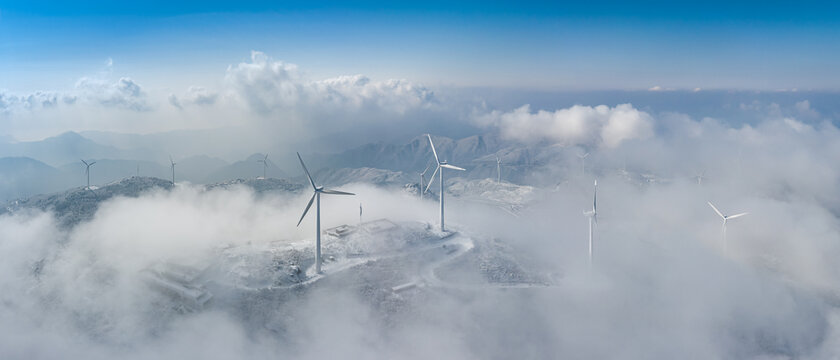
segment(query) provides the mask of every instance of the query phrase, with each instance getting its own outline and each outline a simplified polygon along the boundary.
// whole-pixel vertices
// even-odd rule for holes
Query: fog
[[[654,114],[626,104],[547,110],[526,107],[473,114],[470,125],[498,134],[512,145],[544,149],[550,160],[533,173],[536,195],[517,216],[467,197],[447,197],[447,225],[461,234],[501,246],[531,271],[553,275],[553,284],[524,288],[427,286],[405,295],[392,295],[387,289],[399,283],[368,282],[364,271],[330,274],[309,286],[260,292],[239,291],[235,286],[214,294],[214,303],[200,311],[179,311],[144,282],[144,270],[162,262],[190,265],[216,261],[222,249],[268,249],[286,246],[313,249],[314,213],[295,226],[311,194],[256,194],[247,187],[211,190],[184,182],[171,191],[155,190],[136,198],[117,197],[102,203],[93,219],[71,228],[61,227],[50,212],[31,211],[0,215],[0,358],[205,358],[214,359],[283,357],[316,358],[662,358],[837,358],[838,295],[840,243],[838,188],[840,173],[832,166],[840,154],[840,130],[802,102],[792,109],[765,108],[762,120],[748,125],[675,113]],[[437,223],[437,202],[395,189],[351,182],[339,188],[359,195],[322,197],[323,228],[359,222],[359,204],[363,204],[363,221],[384,218],[397,222]],[[587,221],[582,212],[591,208],[593,179],[598,178],[598,212],[593,265],[587,262]],[[246,83],[251,72],[281,74],[292,71],[255,54],[251,64],[228,70]],[[709,200],[727,214],[750,212],[727,223],[728,250],[723,250],[721,220],[705,202]],[[315,98],[320,87],[340,84],[313,84],[292,89],[301,97]],[[480,269],[456,258],[453,267],[481,279]],[[283,106],[270,97],[252,105],[270,113]],[[207,101],[205,91],[196,88],[194,102]],[[396,270],[395,269],[367,263],[371,272]],[[577,156],[589,151],[585,168]],[[360,98],[350,105],[363,107],[368,100]],[[393,112],[407,111],[395,100]],[[215,274],[221,284],[227,274]]]

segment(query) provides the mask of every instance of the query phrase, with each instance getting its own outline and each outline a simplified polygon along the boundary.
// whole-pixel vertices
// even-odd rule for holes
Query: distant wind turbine
[[[434,180],[434,177],[437,172],[440,171],[440,175],[439,179],[440,183],[440,192],[439,196],[440,210],[440,227],[442,232],[445,231],[444,220],[444,183],[443,168],[446,168],[454,170],[464,171],[466,169],[455,166],[448,164],[447,160],[440,161],[435,149],[431,136],[427,134],[433,153],[437,166],[434,172],[431,177],[432,181]],[[425,191],[428,191],[432,183],[431,181],[430,181]]]
[[[86,188],[89,189],[90,187],[90,167],[96,163],[96,161],[93,161],[89,163],[82,159],[79,159],[85,164],[86,168],[86,172],[87,184]]]
[[[500,168],[501,163],[501,159],[497,156],[496,155],[497,171],[497,183],[500,183],[501,181],[501,166]]]
[[[702,182],[705,178],[705,171],[704,171],[697,173],[694,177],[696,180],[698,185],[701,186],[702,186]]]
[[[728,249],[727,239],[726,235],[727,225],[728,220],[740,217],[749,214],[746,212],[733,215],[725,215],[714,206],[711,202],[707,202],[710,207],[722,218],[723,222],[722,227],[723,241],[723,245],[724,253],[726,253]]]
[[[588,217],[589,221],[589,238],[588,249],[589,261],[590,267],[593,262],[594,249],[593,236],[593,225],[597,226],[597,180],[595,180],[594,185],[593,206],[591,211],[585,211],[584,215]]]
[[[320,198],[321,194],[342,195],[356,195],[352,193],[326,189],[322,186],[317,186],[314,181],[304,163],[299,153],[296,153],[299,159],[302,167],[314,191],[313,195],[306,207],[297,225],[298,227],[305,217],[313,202],[316,202],[316,260],[315,264],[316,268],[316,273],[321,273],[321,236],[320,213]],[[360,213],[361,211],[361,204],[360,206]]]
[[[420,179],[420,185],[418,190],[421,201],[424,197],[425,190],[424,189],[424,185],[426,181],[425,179],[425,175],[429,169],[431,165],[429,162],[423,172],[419,173]]]
[[[266,175],[267,163],[268,154],[267,153],[264,157],[264,159],[257,160],[257,162],[259,162],[263,163],[264,172],[263,179],[266,179]]]
[[[169,158],[171,163],[172,180],[172,184],[175,185],[175,166],[176,164],[170,154]]]
[[[590,153],[589,152],[585,152],[587,153],[581,154],[576,155],[581,159],[582,163],[582,175],[585,175],[585,161],[586,157],[588,157]]]

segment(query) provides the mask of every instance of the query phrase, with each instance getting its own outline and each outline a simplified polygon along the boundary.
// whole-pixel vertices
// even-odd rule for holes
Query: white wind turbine
[[[268,154],[267,153],[264,157],[264,159],[257,160],[257,162],[259,162],[263,163],[263,167],[264,171],[263,179],[266,179],[266,175],[267,163]]]
[[[583,154],[578,154],[577,156],[581,159],[582,163],[582,175],[585,175],[585,160],[590,154],[591,153],[587,152]]]
[[[90,167],[96,163],[96,161],[93,161],[89,163],[82,159],[79,159],[85,164],[86,168],[86,172],[87,184],[86,189],[90,189]]]
[[[727,239],[726,235],[727,225],[728,220],[740,217],[749,214],[746,212],[733,215],[725,215],[714,206],[711,202],[707,202],[710,207],[722,218],[723,222],[722,226],[723,242],[723,249],[725,254],[728,249]]]
[[[313,202],[316,202],[316,259],[315,263],[316,269],[316,273],[321,273],[321,244],[320,207],[320,198],[321,194],[344,195],[356,195],[352,193],[326,189],[322,186],[317,186],[307,169],[299,153],[297,154],[303,169],[306,174],[309,181],[313,188],[314,193],[307,205],[297,225],[298,227],[305,217]],[[360,214],[361,212],[361,204],[360,206]]]
[[[501,181],[501,159],[497,156],[495,156],[497,165],[497,183],[500,183]]]
[[[447,160],[440,161],[436,152],[431,136],[427,134],[435,160],[437,164],[435,171],[431,177],[432,181],[430,181],[425,191],[428,191],[434,179],[435,174],[440,170],[440,175],[439,179],[440,183],[440,192],[439,196],[440,210],[440,222],[441,232],[445,231],[444,222],[444,185],[443,168],[446,168],[454,170],[464,171],[466,169],[455,166],[448,164]]]
[[[597,180],[595,180],[594,185],[593,206],[591,211],[584,211],[584,215],[588,217],[589,221],[589,236],[588,249],[589,261],[590,267],[593,262],[594,249],[593,236],[593,225],[597,226]]]
[[[702,181],[706,178],[705,175],[705,171],[703,171],[696,173],[697,174],[693,177],[696,179],[698,186],[702,186]]]
[[[176,164],[170,155],[169,157],[171,165],[172,179],[172,184],[175,185],[175,166]]]

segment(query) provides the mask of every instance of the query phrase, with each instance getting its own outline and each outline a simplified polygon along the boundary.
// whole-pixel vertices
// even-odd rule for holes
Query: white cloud
[[[817,118],[821,115],[817,111],[812,108],[809,100],[801,100],[803,101],[796,102],[794,106],[797,111],[798,111],[798,115],[803,117],[810,118]]]
[[[174,94],[170,94],[167,98],[170,104],[177,108],[182,109],[184,105],[210,106],[215,104],[220,95],[203,87],[197,86],[190,86],[188,89],[186,94],[180,98]]]
[[[95,102],[107,107],[116,107],[138,111],[146,111],[151,109],[146,100],[146,95],[141,86],[130,78],[122,77],[115,82],[111,82],[106,80],[87,77],[83,77],[76,82],[76,90],[86,101]]]
[[[528,104],[509,112],[494,111],[474,116],[475,121],[480,125],[498,128],[504,138],[530,143],[547,141],[569,145],[575,145],[615,147],[627,140],[649,138],[653,133],[653,118],[647,113],[636,109],[630,104],[624,104],[611,108],[605,105],[593,107],[577,105],[552,112],[543,110],[532,113]]]
[[[41,109],[54,107],[59,104],[60,99],[66,102],[67,100],[57,93],[38,91],[28,94],[22,95],[18,95],[7,92],[0,91],[0,114],[5,113],[11,113],[25,111],[31,111]]]
[[[430,106],[434,100],[434,95],[429,89],[405,80],[372,81],[363,75],[348,75],[316,81],[306,80],[299,71],[296,65],[274,60],[263,53],[254,50],[250,62],[229,66],[225,77],[226,83],[238,98],[252,110],[264,114],[277,110],[300,109],[309,109],[350,111],[375,110],[400,114],[410,110]]]

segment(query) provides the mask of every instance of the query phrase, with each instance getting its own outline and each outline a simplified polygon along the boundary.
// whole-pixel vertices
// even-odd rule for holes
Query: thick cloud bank
[[[475,116],[475,121],[481,125],[497,128],[503,137],[513,140],[531,143],[545,141],[567,145],[603,146],[609,148],[615,147],[627,140],[638,139],[645,139],[653,135],[653,118],[647,113],[636,109],[630,104],[623,104],[612,108],[604,105],[594,107],[577,105],[551,112],[543,110],[532,112],[528,104],[509,112],[493,111]]]
[[[363,264],[360,278],[335,273],[311,287],[264,292],[215,293],[215,303],[204,311],[182,312],[143,282],[143,270],[159,262],[197,263],[218,257],[220,249],[281,247],[311,238],[312,218],[295,227],[309,194],[259,197],[246,188],[207,191],[183,185],[171,192],[153,192],[137,198],[116,198],[104,204],[92,221],[62,231],[46,212],[0,216],[0,353],[1,357],[175,358],[196,357],[213,359],[282,357],[317,358],[566,358],[676,358],[688,355],[706,358],[830,358],[835,355],[836,311],[832,290],[840,277],[832,260],[839,253],[837,218],[810,194],[829,184],[804,187],[804,176],[783,180],[771,172],[763,184],[791,181],[796,197],[776,198],[776,188],[760,185],[754,192],[737,193],[743,184],[730,182],[723,168],[715,168],[701,187],[690,177],[642,187],[596,165],[589,171],[601,173],[595,267],[586,263],[586,219],[580,212],[591,205],[591,175],[580,176],[554,189],[539,190],[541,200],[530,204],[519,217],[460,197],[447,199],[449,225],[475,238],[499,239],[481,244],[523,254],[529,266],[558,274],[555,286],[515,289],[428,286],[416,292],[392,295],[387,284],[370,280],[413,265],[408,261]],[[358,221],[358,203],[365,203],[365,217],[434,222],[438,204],[395,192],[352,184],[341,188],[359,194],[355,197],[328,197],[322,200],[325,227]],[[708,121],[688,123],[700,131],[723,139],[743,131],[754,135],[758,147],[807,137],[783,123],[736,131]],[[438,269],[438,277],[451,272],[477,275],[480,268],[504,265],[504,255],[459,260]],[[712,198],[723,211],[751,211],[729,225],[729,252],[721,250],[720,220],[704,202]],[[612,151],[641,151],[622,147],[596,152],[603,162]],[[664,160],[639,158],[650,163],[632,163],[630,170]],[[674,137],[641,144],[648,146],[681,139]],[[762,155],[746,151],[744,156],[756,161]],[[775,132],[778,140],[765,138]]]

